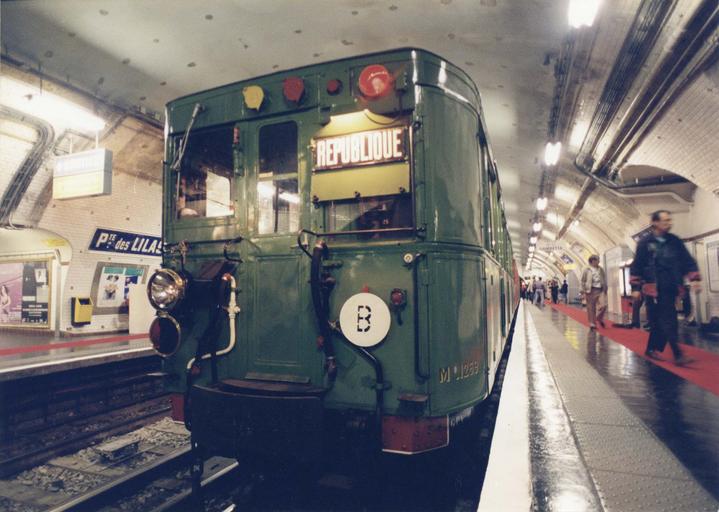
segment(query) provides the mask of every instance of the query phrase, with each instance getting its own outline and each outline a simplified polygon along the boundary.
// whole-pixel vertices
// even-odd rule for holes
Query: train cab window
[[[185,151],[182,155],[176,191],[176,218],[181,219],[201,217],[220,217],[232,215],[234,211],[231,194],[231,183],[233,172],[232,143],[232,126],[191,132],[187,140]],[[175,154],[181,153],[182,136],[175,138]]]
[[[329,202],[327,209],[327,223],[329,232],[354,231],[372,231],[372,238],[379,238],[384,235],[379,231],[400,228],[409,228],[413,227],[411,194],[405,193],[400,195],[370,197],[336,201]]]
[[[263,126],[259,132],[259,170],[257,184],[258,226],[258,234],[293,233],[299,229],[300,200],[298,182],[298,132],[296,123],[292,121]]]

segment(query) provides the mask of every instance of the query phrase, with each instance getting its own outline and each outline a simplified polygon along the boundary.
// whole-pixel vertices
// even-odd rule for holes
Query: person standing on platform
[[[564,280],[563,283],[560,288],[559,291],[560,298],[564,304],[568,304],[568,284],[566,280]]]
[[[584,270],[581,280],[582,292],[586,300],[588,317],[590,329],[596,329],[597,322],[603,327],[605,327],[604,316],[606,309],[606,298],[607,286],[605,272],[599,265],[599,255],[592,255],[588,260],[590,266]]]
[[[535,294],[534,303],[540,307],[540,308],[544,308],[545,296],[545,285],[542,281],[542,279],[540,276],[534,284]]]
[[[559,288],[558,281],[553,279],[550,286],[551,296],[553,304],[557,304],[558,302]]]
[[[660,359],[659,355],[669,342],[676,365],[682,365],[692,361],[682,354],[678,341],[678,323],[675,302],[685,278],[691,283],[696,293],[700,288],[700,277],[696,261],[689,253],[681,239],[669,232],[672,226],[671,212],[665,210],[658,210],[651,215],[652,233],[638,242],[635,258],[630,269],[630,280],[633,298],[637,299],[643,295],[648,311],[648,315],[651,327],[649,340],[645,353],[649,358]]]

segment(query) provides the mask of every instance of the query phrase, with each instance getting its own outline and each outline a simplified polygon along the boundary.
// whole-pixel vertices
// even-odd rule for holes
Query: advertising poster
[[[48,326],[48,318],[50,294],[50,275],[47,261],[30,261],[28,262],[0,262],[0,326],[11,326],[15,325],[44,327]]]
[[[97,268],[95,284],[93,288],[93,298],[96,313],[104,314],[117,313],[127,313],[128,307],[129,285],[143,283],[146,267],[137,265],[99,263]]]

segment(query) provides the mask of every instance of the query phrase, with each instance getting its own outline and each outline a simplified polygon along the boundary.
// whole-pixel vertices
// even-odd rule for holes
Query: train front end
[[[368,440],[372,449],[413,455],[448,445],[451,422],[487,394],[486,348],[482,338],[480,250],[471,258],[450,257],[435,237],[424,142],[423,81],[435,83],[447,67],[439,57],[413,50],[399,50],[279,73],[182,98],[168,104],[163,219],[165,250],[162,269],[149,280],[148,295],[158,312],[149,335],[163,357],[169,389],[174,393],[172,414],[190,427],[194,444],[205,452],[227,456],[314,459],[331,446]],[[448,298],[430,291],[432,260],[447,265],[439,271],[456,280],[471,259],[473,297]],[[439,115],[432,129],[443,130]],[[458,314],[473,318],[469,326]],[[443,344],[436,337],[449,333]]]

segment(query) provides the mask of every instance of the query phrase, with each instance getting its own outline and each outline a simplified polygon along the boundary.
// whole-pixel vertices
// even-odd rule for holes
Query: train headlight
[[[178,349],[180,345],[181,335],[181,331],[179,323],[173,317],[161,311],[151,324],[149,332],[149,337],[156,352],[163,357],[167,357],[173,355]]]
[[[153,274],[149,280],[147,288],[147,292],[149,300],[153,307],[160,311],[172,311],[184,299],[187,287],[187,279],[173,270],[169,269],[160,269]]]

